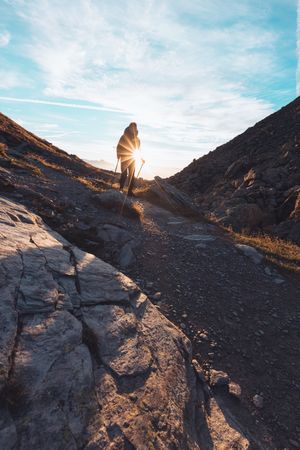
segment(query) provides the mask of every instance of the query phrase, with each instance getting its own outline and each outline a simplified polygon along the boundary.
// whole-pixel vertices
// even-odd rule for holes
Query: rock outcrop
[[[169,183],[158,176],[156,176],[154,180],[147,190],[142,194],[143,197],[160,206],[177,214],[181,214],[185,216],[194,217],[200,218],[201,216],[199,209],[191,200],[188,196],[174,186]]]
[[[209,393],[191,363],[191,347],[188,338],[166,319],[131,280],[108,264],[74,246],[44,224],[40,218],[20,205],[1,197],[0,202],[0,287],[1,291],[0,314],[0,447],[7,450],[36,448],[45,450],[66,449],[177,449],[248,448],[248,442],[234,426],[229,425],[216,401],[209,399]],[[211,415],[205,413],[211,402]]]
[[[299,201],[300,179],[300,97],[295,101],[260,122],[232,140],[206,155],[193,162],[179,173],[169,179],[170,182],[190,195],[206,213],[214,216],[217,221],[226,226],[230,226],[239,231],[244,229],[250,231],[266,231],[271,232],[281,237],[300,243]]]

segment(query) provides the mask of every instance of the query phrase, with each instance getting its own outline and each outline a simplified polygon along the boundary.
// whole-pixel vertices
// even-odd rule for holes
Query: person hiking
[[[117,157],[121,164],[120,190],[123,190],[128,175],[129,178],[128,185],[128,195],[133,196],[134,179],[135,169],[135,163],[137,155],[136,151],[137,152],[140,148],[140,140],[138,137],[138,131],[136,123],[133,122],[125,129],[123,134],[119,140],[117,147]]]

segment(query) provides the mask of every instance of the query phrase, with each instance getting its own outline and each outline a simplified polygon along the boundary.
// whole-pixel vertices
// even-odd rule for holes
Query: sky
[[[0,0],[0,110],[26,128],[71,153],[90,160],[105,160],[114,167],[116,160],[116,144],[125,127],[133,120],[138,124],[141,147],[146,163],[143,175],[151,179],[154,175],[168,176],[235,136],[300,95],[300,32],[297,40],[297,22],[300,28],[300,0],[247,0],[4,0]]]

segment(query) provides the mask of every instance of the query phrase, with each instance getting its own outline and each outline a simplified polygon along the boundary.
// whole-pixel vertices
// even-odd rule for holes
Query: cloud
[[[4,47],[8,45],[10,41],[11,37],[10,33],[6,31],[2,32],[0,32],[0,47]]]
[[[22,78],[18,72],[11,69],[6,69],[0,68],[0,89],[9,89],[14,88],[21,85],[24,81],[22,81]]]
[[[141,124],[146,140],[178,148],[181,153],[184,148],[206,151],[227,140],[273,111],[273,105],[252,93],[254,84],[266,85],[279,72],[275,52],[279,36],[265,25],[264,18],[268,13],[266,8],[258,8],[259,1],[231,0],[230,7],[222,0],[137,0],[112,2],[108,0],[101,1],[81,0],[74,2],[63,0],[26,0],[12,0],[17,12],[29,28],[31,37],[24,49],[25,54],[34,61],[41,72],[46,96],[72,101],[71,105],[63,102],[44,102],[56,106],[121,111]],[[79,105],[78,101],[91,102],[99,106]],[[38,102],[42,100],[19,100]]]
[[[71,108],[89,110],[104,111],[102,110],[109,111],[113,111],[117,112],[120,110],[115,109],[111,109],[99,106],[93,105],[70,103],[61,102],[26,98],[21,98],[5,96],[0,96],[0,100],[2,100],[20,103],[39,104],[44,105],[57,106],[65,108]],[[1,86],[1,78],[0,79],[0,88]],[[0,75],[1,77],[1,72],[0,71]]]

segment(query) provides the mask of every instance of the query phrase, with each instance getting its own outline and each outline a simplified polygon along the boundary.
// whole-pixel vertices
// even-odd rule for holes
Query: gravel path
[[[192,341],[195,356],[202,366],[209,382],[212,369],[226,372],[232,381],[241,387],[241,397],[239,401],[230,396],[224,388],[215,393],[227,403],[231,411],[246,423],[250,431],[256,433],[265,443],[265,448],[300,448],[300,406],[298,400],[300,396],[300,334],[299,330],[300,308],[300,284],[289,278],[287,274],[279,274],[276,269],[263,261],[259,262],[238,247],[214,225],[193,222],[146,204],[143,240],[136,264],[127,272],[153,300],[168,318],[182,328]],[[256,394],[259,401],[252,400]]]

